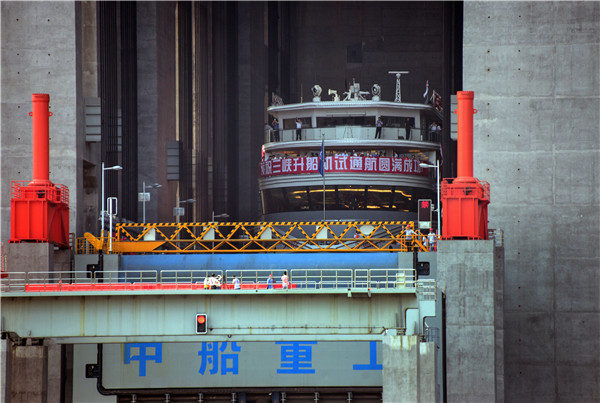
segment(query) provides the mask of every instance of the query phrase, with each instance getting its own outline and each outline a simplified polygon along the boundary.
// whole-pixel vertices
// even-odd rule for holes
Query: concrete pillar
[[[10,354],[12,354],[10,395],[10,403],[47,403],[47,375],[48,371],[47,360],[47,349],[43,346],[19,346],[13,345]]]
[[[66,346],[55,344],[48,345],[34,344],[41,342],[36,340],[32,344],[30,340],[27,345],[21,345],[15,344],[8,339],[3,339],[0,347],[1,376],[2,382],[0,396],[0,402],[19,403],[53,402],[70,401],[65,398],[72,394],[63,387],[72,387],[71,377],[66,366],[63,366],[63,351]]]
[[[62,353],[63,345],[55,344],[46,346],[47,352],[47,402],[61,402],[62,382],[63,378],[65,375],[62,370]]]
[[[47,243],[13,243],[5,245],[6,261],[6,266],[9,272],[53,271],[53,257],[54,253],[52,244]]]
[[[448,402],[504,402],[504,349],[503,306],[504,250],[502,246],[496,246],[494,240],[483,241],[456,240],[458,241],[440,241],[438,245],[438,286],[446,296],[446,393]]]
[[[6,253],[6,265],[9,272],[38,272],[67,271],[71,270],[71,250],[55,250],[53,245],[49,243],[16,243],[12,244],[7,244],[4,249]]]
[[[384,336],[383,341],[383,402],[436,402],[436,387],[437,383],[436,374],[436,362],[435,351],[436,347],[434,343],[423,343],[419,341],[419,336]]]
[[[12,357],[9,350],[10,342],[5,339],[1,339],[0,342],[0,402],[4,403],[6,402],[10,402],[10,398],[7,396],[10,396],[11,372],[10,368],[11,368]]]

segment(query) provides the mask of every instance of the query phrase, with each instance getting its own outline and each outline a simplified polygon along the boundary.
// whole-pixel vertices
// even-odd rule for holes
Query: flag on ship
[[[432,99],[433,97],[433,106],[441,112],[442,112],[443,108],[442,107],[442,96],[435,91],[433,93]]]
[[[325,157],[324,148],[324,140],[322,140],[322,143],[319,158],[319,165],[318,169],[320,174],[324,177],[324,161]]]

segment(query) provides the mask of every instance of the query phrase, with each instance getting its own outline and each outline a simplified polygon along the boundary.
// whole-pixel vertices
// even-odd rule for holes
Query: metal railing
[[[217,270],[196,270],[162,271],[152,270],[91,272],[81,271],[35,272],[9,272],[7,276],[0,279],[0,291],[4,293],[11,292],[62,292],[77,291],[82,292],[105,291],[195,290],[204,291],[204,280],[213,274],[221,279],[221,289],[233,289],[233,275],[239,279],[243,289],[267,289],[267,280],[272,274],[274,290],[282,287],[280,276],[283,272],[264,269],[258,270],[228,270],[224,272]],[[290,289],[303,290],[370,289],[412,289],[421,300],[435,300],[437,286],[435,280],[425,279],[417,281],[414,269],[402,268],[391,268],[389,269],[335,269],[325,270],[294,269],[289,272]]]
[[[424,252],[430,250],[423,241],[427,234],[416,230],[411,240],[407,240],[402,229],[409,223],[415,228],[414,222],[404,221],[369,221],[337,222],[207,222],[185,223],[145,223],[117,224],[116,235],[112,240],[112,252],[117,254],[134,253],[243,253],[270,252],[374,252],[378,251],[395,252],[405,252],[413,250]],[[97,238],[87,232],[85,238],[77,238],[76,253],[81,254],[98,253],[101,247],[107,253],[108,238]],[[148,233],[153,233],[153,240],[146,239]],[[369,228],[368,232],[363,228]]]
[[[355,272],[355,285],[371,288],[416,288],[416,275],[414,269],[357,269]]]
[[[301,139],[296,141],[296,129],[280,129],[276,134],[274,130],[264,131],[264,143],[269,143],[288,142],[318,140],[362,139],[366,140],[375,139],[376,126],[370,126],[348,125],[348,126],[305,128],[301,128]],[[408,140],[412,141],[429,142],[441,142],[441,132],[434,132],[427,128],[410,128],[410,135]],[[406,129],[403,127],[382,127],[381,140],[406,140]]]

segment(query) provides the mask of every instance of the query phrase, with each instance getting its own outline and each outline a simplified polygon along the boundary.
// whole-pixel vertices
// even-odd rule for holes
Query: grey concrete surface
[[[11,367],[12,357],[8,354],[9,348],[11,344],[7,339],[0,339],[0,402],[4,403],[10,400],[6,397],[10,395],[11,375]]]
[[[47,348],[44,346],[28,346],[13,346],[8,353],[12,355],[12,364],[10,370],[12,371],[11,382],[10,403],[42,403],[47,401],[47,387],[48,365]]]
[[[502,247],[496,247],[493,240],[481,241],[457,240],[459,241],[439,241],[438,246],[438,285],[446,297],[446,393],[448,402],[504,402],[503,326],[502,322],[503,284]]]
[[[28,113],[32,110],[31,95],[35,93],[50,93],[50,111],[54,114],[50,119],[50,179],[53,183],[66,185],[70,190],[70,208],[73,213],[77,208],[77,160],[77,87],[76,79],[78,75],[77,60],[75,2],[53,2],[44,7],[33,7],[27,2],[2,2],[0,32],[3,44],[0,48],[2,97],[1,102],[1,162],[2,182],[0,186],[0,239],[5,242],[10,238],[10,188],[12,180],[32,180],[32,122]],[[75,214],[70,214],[70,227],[73,231],[76,226]]]
[[[464,2],[463,88],[475,91],[474,107],[480,111],[474,117],[474,176],[491,184],[491,203],[489,207],[489,227],[504,229],[506,248],[505,293],[505,328],[506,402],[597,401],[600,396],[600,261],[599,256],[600,234],[600,153],[600,2]]]
[[[54,271],[54,254],[53,245],[46,243],[12,243],[4,246],[4,252],[8,271],[13,272],[31,272]]]
[[[382,341],[383,371],[383,388],[382,401],[387,403],[402,402],[436,402],[436,386],[437,382],[435,364],[435,343],[426,343],[420,342],[418,336],[384,336]]]
[[[140,188],[136,191],[141,193],[143,181],[148,186],[159,182],[157,158],[160,152],[163,157],[164,151],[156,146],[158,142],[157,122],[158,116],[158,67],[157,63],[158,51],[156,15],[157,11],[156,3],[150,2],[140,2],[136,6],[138,27],[137,34],[138,58],[137,66],[138,70],[138,167]],[[162,188],[154,189],[147,188],[146,192],[150,193],[150,201],[145,203],[146,215],[146,222],[154,222],[158,221],[157,211],[162,195],[168,191],[167,183],[161,183]],[[143,222],[143,207],[140,202],[138,210],[139,222]]]

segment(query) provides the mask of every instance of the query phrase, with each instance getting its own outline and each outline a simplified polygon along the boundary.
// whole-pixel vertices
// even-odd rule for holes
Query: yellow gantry
[[[428,251],[427,233],[421,233],[411,221],[326,221],[322,222],[205,222],[183,223],[149,223],[117,224],[115,233],[111,240],[107,237],[97,237],[87,232],[84,238],[77,238],[77,254],[96,253],[101,249],[106,253],[126,254],[133,253],[229,253],[284,252],[367,252],[386,251],[391,252]],[[407,238],[405,229],[407,225],[414,229],[415,234]]]

